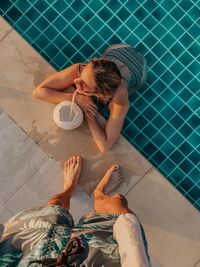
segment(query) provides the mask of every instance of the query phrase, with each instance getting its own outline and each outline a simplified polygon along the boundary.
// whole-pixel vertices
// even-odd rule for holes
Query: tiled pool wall
[[[105,1],[94,0],[90,1],[44,0],[1,0],[0,7],[3,17],[51,64],[59,71],[73,63],[85,61],[94,56],[99,57],[107,46],[114,43],[130,43],[147,58],[149,69],[148,81],[142,89],[130,97],[131,105],[123,129],[123,135],[196,207],[200,210],[200,1],[194,0],[175,0],[119,1],[115,0]]]

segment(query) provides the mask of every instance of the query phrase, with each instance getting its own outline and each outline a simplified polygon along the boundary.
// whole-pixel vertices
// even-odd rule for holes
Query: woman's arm
[[[52,103],[58,103],[65,100],[71,100],[72,98],[73,91],[72,84],[74,84],[74,78],[75,80],[78,76],[78,69],[79,63],[77,63],[67,68],[52,75],[45,80],[35,88],[33,92],[33,96],[38,99]],[[66,89],[69,88],[68,92],[60,92],[65,89]]]
[[[101,152],[105,152],[109,150],[111,148],[118,138],[120,134],[123,125],[124,119],[128,110],[128,104],[123,106],[113,103],[112,107],[110,111],[110,115],[105,127],[105,129],[102,129],[98,123],[94,115],[89,118],[86,115],[86,118],[87,122],[93,137],[97,145]]]

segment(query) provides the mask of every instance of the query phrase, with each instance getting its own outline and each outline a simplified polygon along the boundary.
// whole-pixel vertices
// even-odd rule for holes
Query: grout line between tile
[[[11,32],[13,31],[13,28],[10,29],[2,38],[2,39],[0,39],[0,42],[3,41],[8,35]],[[1,44],[1,43],[0,44]]]
[[[200,258],[194,265],[193,267],[197,267],[198,264],[200,264]]]
[[[137,184],[141,182],[141,179],[142,181],[144,177],[150,172],[154,169],[156,168],[152,167],[138,180],[130,189],[129,189],[125,195],[126,196]]]

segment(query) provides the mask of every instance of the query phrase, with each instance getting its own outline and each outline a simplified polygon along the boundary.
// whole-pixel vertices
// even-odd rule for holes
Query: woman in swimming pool
[[[67,100],[72,100],[73,92],[78,88],[78,93],[76,94],[75,101],[82,109],[84,112],[86,120],[96,143],[101,152],[104,152],[110,149],[119,137],[123,124],[124,120],[129,108],[129,104],[128,95],[142,86],[146,80],[147,72],[147,66],[145,58],[141,54],[137,53],[133,47],[127,44],[118,44],[108,47],[101,58],[97,58],[90,60],[87,64],[77,63],[67,68],[52,75],[36,87],[33,93],[33,97],[52,103],[58,103]],[[98,108],[103,105],[107,106],[110,113],[104,130],[101,128],[96,119]]]

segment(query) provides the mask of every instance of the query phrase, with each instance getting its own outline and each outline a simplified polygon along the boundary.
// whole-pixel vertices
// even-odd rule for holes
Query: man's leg
[[[122,178],[121,170],[119,166],[120,165],[114,164],[108,170],[104,176],[95,189],[93,194],[94,196],[94,208],[97,213],[113,213],[118,214],[129,213],[133,213],[130,211],[128,207],[128,203],[125,197],[120,194],[116,194],[112,196],[107,195],[107,193],[113,189],[121,182]]]
[[[59,205],[63,207],[68,210],[69,210],[70,204],[70,199],[73,193],[78,182],[78,179],[80,175],[82,162],[80,161],[82,161],[80,156],[73,156],[65,162],[64,171],[64,187],[63,192],[54,196],[50,199],[48,201],[48,205]]]

